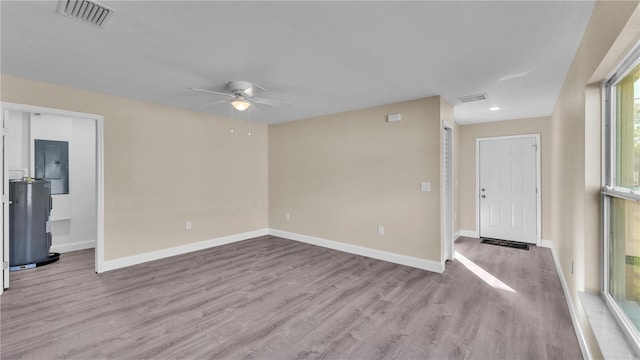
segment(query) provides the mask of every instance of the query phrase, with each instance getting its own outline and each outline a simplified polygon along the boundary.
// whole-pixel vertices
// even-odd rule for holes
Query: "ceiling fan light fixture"
[[[236,98],[238,99],[234,99],[231,103],[234,108],[239,111],[244,111],[249,108],[251,104],[250,102],[246,100],[241,98]]]

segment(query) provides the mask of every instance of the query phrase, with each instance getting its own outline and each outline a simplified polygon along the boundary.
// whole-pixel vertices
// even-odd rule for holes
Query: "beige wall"
[[[459,180],[460,212],[460,230],[477,231],[476,225],[476,139],[490,137],[529,134],[540,134],[541,164],[541,185],[542,239],[550,240],[552,235],[551,230],[551,188],[550,184],[551,178],[551,130],[549,117],[534,118],[475,124],[471,125],[463,125],[459,127],[459,137],[460,167]]]
[[[248,123],[195,112],[7,76],[1,76],[1,101],[95,114],[104,116],[105,236],[105,260],[118,258],[233,234],[268,228],[267,150],[268,133],[266,125],[252,124],[252,135],[247,137]],[[193,230],[185,230],[186,220],[193,221]],[[231,133],[232,126],[238,131]]]
[[[578,305],[577,291],[589,291],[596,292],[600,290],[600,263],[601,254],[599,197],[600,177],[600,133],[601,121],[597,85],[603,78],[593,79],[595,73],[605,74],[612,70],[611,64],[602,69],[601,64],[637,6],[637,1],[597,1],[589,23],[565,81],[551,118],[551,128],[553,133],[551,178],[552,202],[551,212],[552,240],[574,303]],[[589,325],[581,307],[577,306],[578,315],[590,346],[596,357],[600,356]],[[637,11],[631,21],[636,29],[640,17]],[[595,88],[588,83],[596,83]]]
[[[270,228],[323,238],[359,246],[441,262],[440,172],[441,104],[440,96],[429,98],[269,126],[269,222]],[[402,113],[402,121],[390,123],[386,122],[386,115]],[[431,192],[420,192],[420,181],[431,181]],[[385,235],[379,236],[377,232],[379,224],[385,227]],[[290,213],[290,220],[285,219],[285,213]]]

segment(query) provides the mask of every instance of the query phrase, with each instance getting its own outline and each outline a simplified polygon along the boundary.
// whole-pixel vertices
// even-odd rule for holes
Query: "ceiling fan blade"
[[[293,105],[292,103],[284,101],[272,99],[269,99],[254,97],[250,99],[252,100],[252,101],[259,104],[263,104],[272,106],[285,105]]]
[[[215,101],[209,102],[199,106],[201,108],[217,104],[221,103],[230,102],[227,100],[217,100],[219,101]]]
[[[255,85],[255,84],[251,86],[243,91],[242,90],[242,94],[248,97],[253,97],[260,92],[265,92],[268,90],[258,85]]]
[[[226,93],[217,92],[203,89],[195,88],[189,88],[190,90],[207,93],[217,95],[229,97],[233,98],[234,96],[234,95]]]
[[[251,113],[249,114],[259,114],[261,113],[261,109],[255,103],[247,110]]]

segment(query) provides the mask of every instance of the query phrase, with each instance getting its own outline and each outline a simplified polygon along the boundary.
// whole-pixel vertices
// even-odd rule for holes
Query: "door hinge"
[[[1,130],[1,132],[2,136],[6,136],[8,133],[8,129],[3,127]]]
[[[5,203],[7,203],[8,199],[7,195],[5,194],[3,194],[2,197],[2,201],[3,205]]]
[[[537,151],[538,147],[537,143],[535,144],[533,144],[532,147],[534,147],[534,151]]]
[[[3,261],[2,264],[2,270],[6,270],[9,269],[9,262],[7,261]]]

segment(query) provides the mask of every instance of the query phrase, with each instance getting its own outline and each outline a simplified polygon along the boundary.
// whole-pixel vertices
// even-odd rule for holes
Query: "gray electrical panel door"
[[[51,194],[69,194],[69,169],[68,142],[64,141],[58,141],[35,139],[35,177],[41,179],[48,180],[51,184]]]

